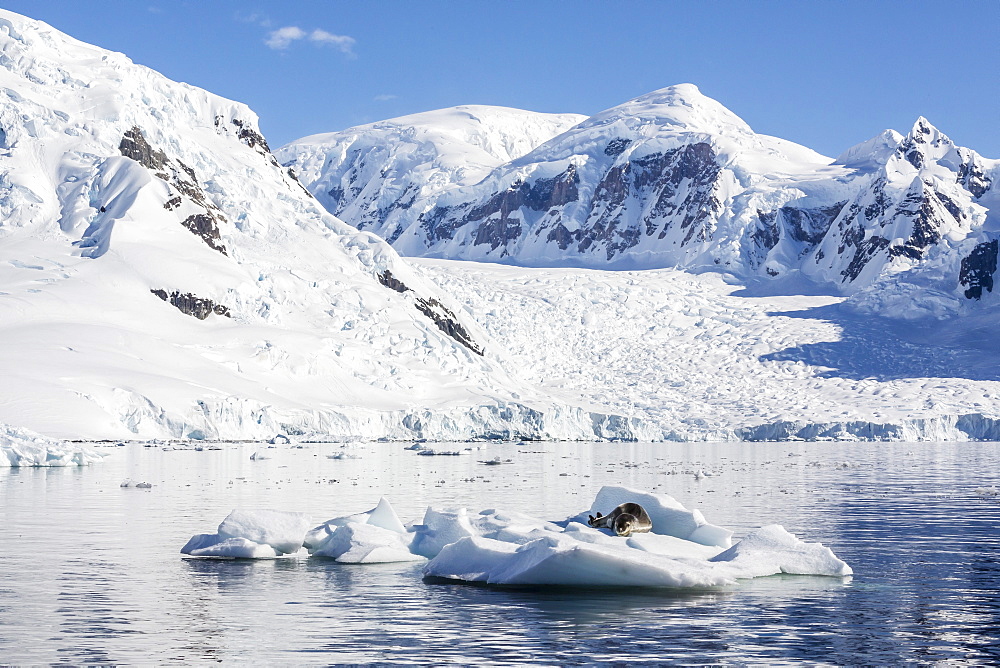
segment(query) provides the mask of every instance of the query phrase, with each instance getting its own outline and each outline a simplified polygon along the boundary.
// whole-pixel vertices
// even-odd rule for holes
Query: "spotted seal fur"
[[[589,516],[588,523],[591,527],[613,529],[618,536],[628,536],[634,533],[650,532],[652,528],[652,522],[646,511],[641,505],[634,503],[625,503],[620,505],[608,514],[602,516],[599,511],[596,516]]]

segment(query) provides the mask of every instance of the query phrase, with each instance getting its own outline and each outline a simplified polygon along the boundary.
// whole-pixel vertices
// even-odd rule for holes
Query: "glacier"
[[[588,438],[609,418],[552,401],[542,393],[517,386],[499,363],[505,353],[451,298],[413,272],[387,243],[330,215],[271,154],[253,112],[244,105],[168,79],[113,52],[79,42],[42,23],[0,11],[0,330],[0,420],[63,438],[267,439],[278,433],[400,438],[464,439],[490,436]]]

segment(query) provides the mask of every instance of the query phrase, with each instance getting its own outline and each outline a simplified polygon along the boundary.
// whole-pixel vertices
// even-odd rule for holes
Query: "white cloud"
[[[374,97],[373,101],[379,102],[390,101],[398,98],[393,94],[379,94]]]
[[[349,36],[334,34],[321,29],[316,29],[308,32],[297,26],[286,26],[269,33],[265,43],[270,49],[283,50],[288,48],[292,42],[303,39],[307,39],[317,45],[332,46],[347,55],[354,56],[353,47],[356,43],[355,39]]]
[[[343,53],[353,55],[352,49],[357,40],[349,36],[333,34],[321,29],[315,29],[309,35],[309,39],[316,43],[334,46]]]
[[[306,32],[296,26],[287,26],[271,32],[265,42],[270,49],[281,50],[288,48],[291,43],[306,36]]]

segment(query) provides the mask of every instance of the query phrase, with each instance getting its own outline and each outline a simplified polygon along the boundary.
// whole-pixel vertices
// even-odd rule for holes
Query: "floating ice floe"
[[[475,517],[464,510],[440,511],[428,509],[422,525],[412,527],[417,534],[411,549],[432,558],[424,569],[425,576],[501,585],[621,586],[654,587],[710,587],[734,584],[737,580],[781,573],[844,576],[852,574],[850,567],[821,544],[803,542],[777,525],[763,527],[732,546],[732,531],[708,523],[698,510],[687,510],[673,498],[620,487],[605,487],[599,492],[589,514],[606,513],[625,501],[637,502],[645,508],[653,523],[652,533],[621,537],[585,525],[585,513],[560,524],[542,521],[519,514],[507,514],[488,509]]]
[[[203,557],[259,558],[269,558],[297,552],[301,548],[310,523],[305,514],[272,510],[237,510],[232,511],[219,526],[216,534],[200,534],[193,536],[181,550],[182,554]]]
[[[642,504],[653,522],[652,532],[623,537],[586,525],[586,513],[556,523],[525,514],[491,509],[472,514],[466,509],[426,509],[422,522],[405,527],[385,497],[369,512],[334,518],[308,531],[303,515],[295,513],[234,511],[219,527],[219,533],[194,536],[181,551],[196,556],[267,558],[292,553],[304,545],[312,556],[329,557],[343,563],[384,563],[429,559],[422,572],[428,577],[500,585],[618,586],[692,588],[727,586],[742,580],[781,573],[830,576],[850,576],[853,570],[822,544],[804,542],[777,525],[765,526],[733,544],[731,531],[707,522],[699,511],[687,509],[673,498],[620,487],[603,487],[589,510],[606,514],[624,501]]]
[[[331,519],[309,531],[303,542],[311,555],[333,558],[342,563],[383,563],[413,561],[421,561],[425,559],[411,550],[412,539],[388,500],[383,497],[375,508],[364,513]]]
[[[0,467],[42,467],[65,466],[84,466],[102,460],[102,455],[87,447],[47,437],[29,430],[0,423]]]

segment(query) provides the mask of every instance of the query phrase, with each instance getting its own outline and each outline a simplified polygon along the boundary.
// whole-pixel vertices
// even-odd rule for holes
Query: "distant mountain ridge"
[[[725,271],[745,281],[804,283],[851,295],[858,306],[901,317],[962,311],[971,302],[991,302],[998,226],[995,202],[1000,163],[958,146],[921,117],[905,136],[890,130],[847,150],[836,161],[788,141],[755,133],[744,121],[688,83],[647,94],[566,127],[553,122],[546,133],[525,133],[523,144],[537,142],[532,150],[490,167],[480,160],[471,178],[420,158],[448,152],[448,144],[434,142],[445,135],[459,108],[402,118],[294,142],[275,152],[329,210],[338,212],[347,222],[385,237],[404,255],[494,261],[543,266],[575,265],[616,268],[676,268]],[[430,143],[401,170],[398,158],[358,147],[391,144],[386,127],[397,135],[420,132]]]

